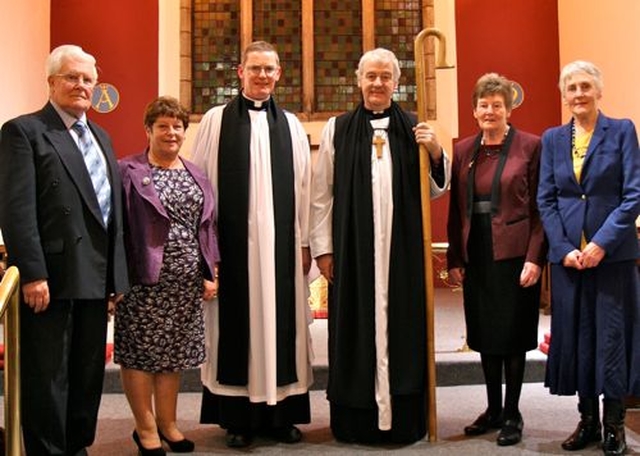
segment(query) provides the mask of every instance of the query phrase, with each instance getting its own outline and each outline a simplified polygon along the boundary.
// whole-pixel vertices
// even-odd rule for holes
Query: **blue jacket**
[[[576,179],[573,169],[571,150],[571,123],[550,129],[542,135],[542,150],[539,187],[537,199],[540,213],[549,243],[549,262],[560,263],[569,252],[580,247],[581,235],[584,231],[587,242],[592,241],[607,252],[602,262],[614,262],[636,259],[639,255],[635,221],[640,211],[640,151],[634,123],[627,119],[611,119],[600,112],[584,162],[580,182]]]
[[[155,190],[146,151],[144,153],[124,158],[119,161],[120,172],[122,177],[123,187],[125,219],[125,242],[130,276],[132,285],[137,284],[150,285],[158,282],[163,259],[164,246],[169,234],[170,220]],[[182,159],[184,166],[190,173],[204,194],[204,205],[198,235],[200,250],[203,260],[205,278],[213,279],[215,264],[220,260],[217,242],[215,202],[213,191],[208,179],[198,167],[189,161]]]

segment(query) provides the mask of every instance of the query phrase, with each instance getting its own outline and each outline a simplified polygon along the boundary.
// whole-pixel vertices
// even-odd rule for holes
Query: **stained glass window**
[[[294,112],[302,112],[302,68],[301,27],[301,0],[253,0],[253,39],[266,41],[271,43],[276,47],[282,69],[282,75],[276,86],[275,97],[280,106]]]
[[[314,5],[315,81],[315,109],[320,112],[333,111],[344,111],[353,109],[360,100],[360,94],[355,73],[359,59],[362,53],[362,31],[361,0],[333,0],[329,1],[316,1]]]
[[[192,105],[191,110],[195,113],[203,113],[213,106],[226,103],[239,93],[239,81],[236,70],[240,53],[239,44],[239,0],[193,0],[192,7]]]
[[[422,29],[420,0],[375,0],[375,14],[376,46],[386,48],[394,52],[399,61],[401,73],[398,89],[394,95],[394,99],[405,109],[415,112],[417,108],[416,95],[414,49],[414,38]]]
[[[307,93],[313,99],[306,106],[314,112],[304,114],[343,112],[354,108],[361,98],[355,75],[355,71],[364,46],[363,27],[363,14],[372,19],[376,46],[391,49],[399,59],[402,74],[398,89],[393,98],[406,109],[416,111],[416,99],[413,39],[422,28],[422,3],[428,0],[374,0],[374,11],[362,12],[362,0],[191,0],[191,75],[185,79],[191,83],[191,111],[196,114],[204,113],[212,106],[226,103],[239,93],[240,87],[237,71],[240,55],[241,30],[240,26],[241,6],[250,5],[252,21],[251,40],[265,40],[275,45],[279,54],[283,73],[276,87],[275,96],[282,107],[300,114],[303,110],[303,93]],[[314,73],[313,87],[303,86],[303,39],[313,39],[313,60],[311,69]],[[305,38],[302,34],[302,17],[305,7],[313,16],[313,37]]]

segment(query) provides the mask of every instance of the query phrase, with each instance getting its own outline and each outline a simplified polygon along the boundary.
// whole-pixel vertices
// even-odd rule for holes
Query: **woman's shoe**
[[[166,453],[162,446],[155,448],[149,449],[144,447],[141,442],[138,434],[136,430],[134,430],[132,436],[133,439],[137,446],[139,451],[139,455],[144,456],[166,456]]]
[[[499,429],[502,425],[502,421],[501,416],[494,416],[490,415],[488,411],[484,411],[471,425],[465,427],[464,430],[465,435],[472,436],[481,435],[486,433],[491,429]]]
[[[194,451],[195,446],[194,442],[186,438],[178,441],[172,441],[165,437],[158,428],[158,434],[161,440],[167,443],[172,452],[179,453],[189,453]]]
[[[505,446],[514,445],[520,442],[522,438],[522,432],[524,423],[521,415],[517,415],[519,416],[514,419],[509,419],[505,420],[497,439],[497,444],[500,446]]]
[[[601,441],[601,424],[599,421],[595,422],[586,422],[582,419],[578,424],[576,429],[561,445],[564,450],[569,451],[576,451],[581,450],[588,446],[591,443]]]

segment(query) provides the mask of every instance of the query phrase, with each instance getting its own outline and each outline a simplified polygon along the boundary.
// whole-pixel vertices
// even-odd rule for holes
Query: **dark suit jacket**
[[[500,199],[497,214],[492,215],[492,242],[494,260],[502,260],[524,256],[526,261],[542,266],[546,252],[545,237],[536,204],[536,200],[541,146],[539,137],[516,129],[500,181]],[[467,214],[467,184],[476,136],[461,139],[454,147],[448,225],[447,224],[449,246],[447,254],[448,269],[464,267],[468,260],[467,250],[471,221]]]
[[[614,262],[636,259],[639,255],[635,221],[640,211],[640,151],[634,123],[627,119],[612,119],[600,113],[584,160],[580,182],[575,178],[571,154],[571,123],[547,130],[542,137],[543,150],[542,154],[538,202],[545,230],[549,240],[549,262],[560,263],[567,253],[580,247],[581,235],[584,231],[586,240],[594,242],[607,252],[602,262]]]
[[[152,285],[158,282],[163,260],[164,246],[168,237],[171,221],[155,189],[147,152],[124,158],[119,163],[124,188],[125,214],[126,224],[125,237],[129,267],[132,284]],[[216,215],[214,196],[210,181],[203,171],[194,164],[183,158],[182,162],[204,194],[204,202],[198,230],[198,237],[201,255],[204,262],[203,267],[205,278],[213,280],[215,273],[215,264],[220,261],[215,226]]]
[[[127,291],[128,281],[122,230],[121,185],[116,161],[108,134],[94,123],[87,122],[105,155],[112,189],[112,218],[108,229],[104,228],[97,199],[81,153],[52,104],[47,103],[42,110],[13,119],[3,125],[0,146],[0,223],[7,251],[9,264],[18,266],[23,283],[47,278],[51,299],[103,299],[110,293]]]

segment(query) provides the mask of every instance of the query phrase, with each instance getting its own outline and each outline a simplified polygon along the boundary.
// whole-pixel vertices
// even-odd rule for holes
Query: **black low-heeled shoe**
[[[480,435],[487,433],[491,429],[496,429],[501,428],[502,424],[502,419],[500,415],[496,416],[491,415],[487,410],[477,417],[477,418],[472,424],[465,427],[464,430],[465,435],[471,436],[475,436]]]
[[[522,432],[524,424],[521,415],[513,419],[506,419],[497,438],[497,444],[500,446],[507,446],[514,445],[520,442],[522,438]]]
[[[132,434],[132,437],[137,446],[139,451],[139,455],[144,456],[166,456],[166,453],[162,446],[155,448],[149,449],[144,447],[141,442],[138,434],[135,429]]]
[[[158,434],[160,438],[163,442],[167,443],[172,452],[179,453],[189,453],[194,451],[195,446],[194,442],[186,438],[184,438],[178,441],[172,441],[167,438],[159,429]]]

